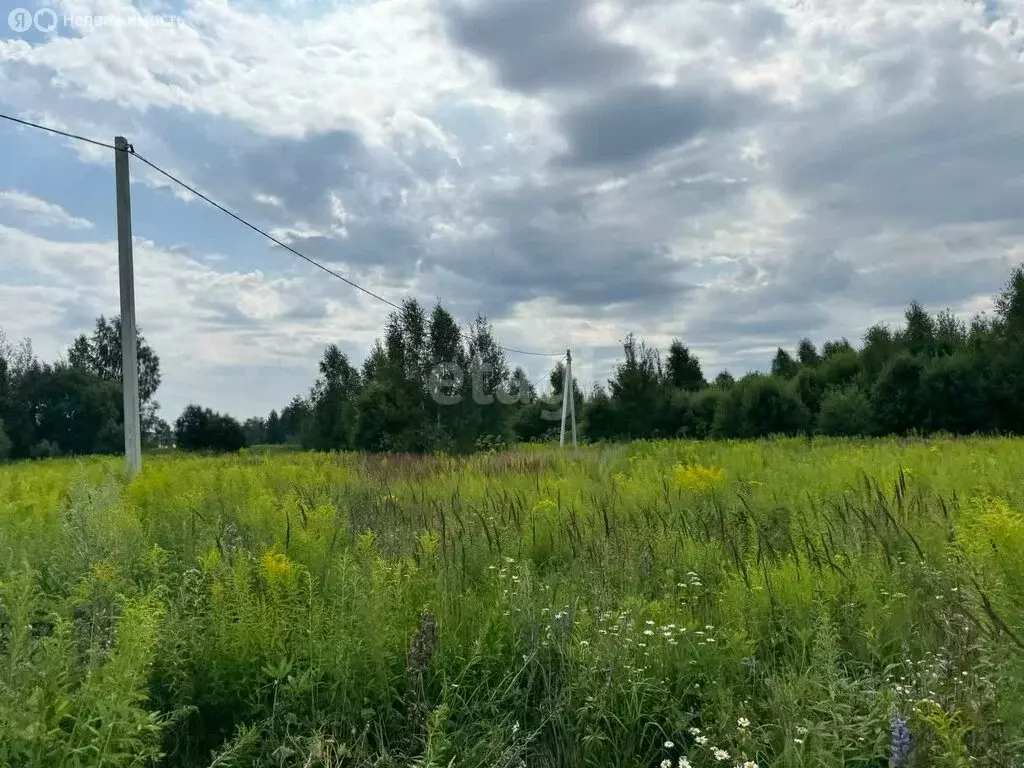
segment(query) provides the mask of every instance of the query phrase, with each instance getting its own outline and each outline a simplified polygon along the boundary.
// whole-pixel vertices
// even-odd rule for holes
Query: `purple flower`
[[[909,765],[909,759],[912,746],[911,735],[905,718],[898,716],[894,716],[891,722],[890,751],[890,768],[904,768]]]

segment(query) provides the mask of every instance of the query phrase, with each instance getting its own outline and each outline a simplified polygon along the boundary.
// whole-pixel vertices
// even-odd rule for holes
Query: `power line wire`
[[[220,204],[135,151],[134,147],[130,144],[123,150],[111,144],[0,113],[0,118],[22,125],[116,151],[127,151],[150,168],[235,220],[315,267],[373,298],[401,312],[401,306],[345,277],[321,263],[307,256]],[[547,357],[560,356],[565,357],[563,353],[529,351],[496,345],[499,350],[515,354]],[[461,336],[472,343],[472,339],[467,333],[460,331]]]
[[[565,360],[565,355],[563,354],[561,359],[559,359],[549,371],[534,381],[531,385],[535,392],[540,382],[546,379],[549,379],[551,375]]]
[[[120,152],[114,145],[57,129],[14,117],[6,114],[0,113],[0,118],[19,124],[80,141]]]
[[[319,262],[307,256],[213,200],[132,149],[132,154],[142,162],[154,170],[242,224],[316,267],[370,296],[395,309],[401,311],[401,306],[371,291],[330,269]],[[551,357],[560,355],[564,357],[564,353],[535,352],[495,345],[500,351],[524,355]],[[471,337],[466,332],[460,331],[460,336],[472,343]]]
[[[397,310],[401,310],[401,306],[369,290],[313,259],[307,256],[218,203],[133,150],[132,154],[143,163],[196,196],[240,223],[319,269],[379,301],[388,305]]]

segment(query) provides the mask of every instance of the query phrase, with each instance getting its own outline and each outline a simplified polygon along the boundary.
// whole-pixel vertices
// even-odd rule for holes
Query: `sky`
[[[484,313],[506,346],[537,351],[573,350],[574,372],[585,387],[608,378],[625,335],[632,330],[663,350],[678,336],[699,355],[707,375],[766,368],[777,346],[861,335],[872,322],[897,323],[910,300],[969,316],[988,309],[1013,265],[1024,261],[1024,0],[138,0],[69,0],[61,4],[0,0],[0,112],[109,142],[121,134],[143,155],[310,257],[394,301],[413,296],[429,308],[440,299],[462,324]],[[391,309],[298,259],[132,160],[132,213],[138,325],[162,359],[163,383],[157,397],[170,421],[191,401],[244,418],[279,408],[311,386],[323,348],[333,342],[361,363]],[[0,327],[11,340],[29,336],[41,358],[53,360],[99,316],[119,309],[113,152],[0,121]],[[555,358],[509,355],[535,379],[543,376]]]

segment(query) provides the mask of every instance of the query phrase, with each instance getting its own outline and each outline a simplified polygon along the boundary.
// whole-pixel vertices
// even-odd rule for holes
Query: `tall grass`
[[[1019,766],[1024,744],[1024,443],[1015,440],[825,441],[802,439],[753,443],[648,442],[584,449],[579,459],[538,447],[465,458],[247,453],[234,458],[157,457],[128,485],[114,459],[20,464],[0,470],[0,766],[663,766],[887,766]]]

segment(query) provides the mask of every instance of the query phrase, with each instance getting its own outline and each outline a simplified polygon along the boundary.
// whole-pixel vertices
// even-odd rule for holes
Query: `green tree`
[[[667,394],[661,417],[663,426],[661,432],[670,437],[689,438],[696,437],[697,427],[692,408],[692,400],[699,392],[694,392],[683,389],[675,389]]]
[[[623,437],[638,438],[651,437],[659,431],[659,411],[663,400],[661,364],[656,350],[630,333],[623,342],[624,360],[616,368],[613,378],[608,381],[614,411],[617,415],[617,434]]]
[[[851,348],[831,352],[814,368],[801,368],[795,380],[795,386],[801,400],[812,416],[818,414],[824,393],[831,388],[843,388],[857,380],[862,372],[859,354]]]
[[[174,447],[174,434],[172,429],[166,421],[160,418],[155,418],[143,432],[144,448],[149,449],[167,449]]]
[[[968,434],[988,431],[991,426],[990,392],[984,367],[975,356],[967,353],[959,353],[936,358],[929,362],[922,374],[920,385],[920,395],[924,419],[922,426],[928,430],[940,430],[960,434]]]
[[[0,420],[0,461],[4,461],[10,456],[12,444],[4,429],[3,422]]]
[[[469,364],[469,380],[472,423],[478,439],[483,436],[504,441],[511,436],[510,418],[511,412],[510,405],[512,401],[509,388],[510,373],[504,354],[495,338],[492,325],[484,316],[478,316],[469,331],[467,353]]]
[[[310,407],[308,402],[300,396],[295,396],[282,411],[280,416],[279,433],[282,437],[281,443],[298,443],[305,427],[305,423],[310,416]]]
[[[846,338],[836,340],[826,341],[822,348],[822,359],[827,360],[835,356],[840,355],[847,354],[854,351],[852,346]]]
[[[68,362],[71,367],[87,371],[106,381],[114,382],[120,386],[122,379],[121,320],[117,315],[108,321],[103,315],[97,319],[91,337],[83,334],[76,338],[68,352]],[[151,402],[161,382],[160,363],[159,357],[146,341],[138,327],[136,337],[139,394],[141,403],[145,406]]]
[[[712,435],[719,404],[731,387],[724,388],[717,386],[705,389],[693,394],[689,403],[692,421],[693,436],[699,438],[707,438]]]
[[[276,445],[282,444],[286,442],[287,436],[280,417],[276,410],[272,410],[268,416],[266,423],[266,440],[267,444]]]
[[[911,302],[905,313],[906,326],[899,336],[899,340],[905,350],[912,355],[931,355],[935,353],[936,339],[936,325],[934,320],[925,310],[917,300]]]
[[[583,430],[591,440],[612,440],[618,437],[618,418],[614,410],[613,403],[606,390],[599,385],[595,384],[592,393],[586,400],[583,410]]]
[[[817,420],[818,431],[822,434],[834,436],[866,436],[872,433],[872,415],[871,404],[868,397],[858,385],[850,384],[844,387],[832,387],[827,390],[822,398]]]
[[[260,417],[249,417],[242,425],[245,436],[246,446],[260,445],[266,443],[266,420]]]
[[[819,363],[821,359],[812,341],[808,338],[804,338],[799,342],[797,352],[797,358],[801,366],[811,367],[815,366]]]
[[[751,438],[778,434],[790,436],[807,430],[810,420],[810,414],[792,387],[783,380],[776,377],[755,373],[746,376],[724,394],[717,404],[714,429],[716,435],[729,438]]]
[[[864,336],[864,343],[860,353],[860,357],[863,375],[863,388],[867,391],[871,388],[881,372],[892,358],[900,352],[898,341],[889,327],[879,324],[869,327]]]
[[[336,344],[331,344],[326,349],[319,365],[320,374],[309,396],[310,414],[302,434],[304,446],[317,450],[345,450],[352,446],[356,417],[356,403],[361,387],[359,372],[349,363],[348,358]]]
[[[799,370],[799,363],[786,351],[783,348],[779,347],[772,361],[771,368],[771,374],[784,379],[791,379],[795,377]]]
[[[1024,339],[1024,265],[1018,265],[1013,269],[1007,282],[995,300],[995,310],[999,335],[1005,338]]]
[[[967,325],[948,309],[939,313],[935,322],[935,352],[939,355],[952,355],[966,349],[969,331]]]
[[[245,435],[241,424],[231,417],[196,405],[188,405],[175,422],[175,439],[178,448],[185,451],[236,452],[245,446]]]
[[[122,406],[119,388],[111,382],[104,381],[87,372],[64,365],[47,365],[37,364],[25,371],[18,381],[13,398],[18,415],[7,412],[5,421],[12,429],[11,437],[16,441],[17,457],[34,457],[119,452],[123,449]]]
[[[875,423],[884,434],[905,434],[910,431],[923,428],[925,411],[921,397],[921,382],[924,366],[922,359],[907,352],[903,352],[891,360],[881,372],[871,392],[871,402]]]
[[[666,364],[666,371],[668,383],[673,387],[689,391],[694,391],[704,388],[707,384],[702,371],[698,357],[693,353],[676,338],[670,346]]]
[[[714,384],[720,388],[729,388],[735,384],[735,379],[731,373],[727,370],[723,370],[715,377]]]

